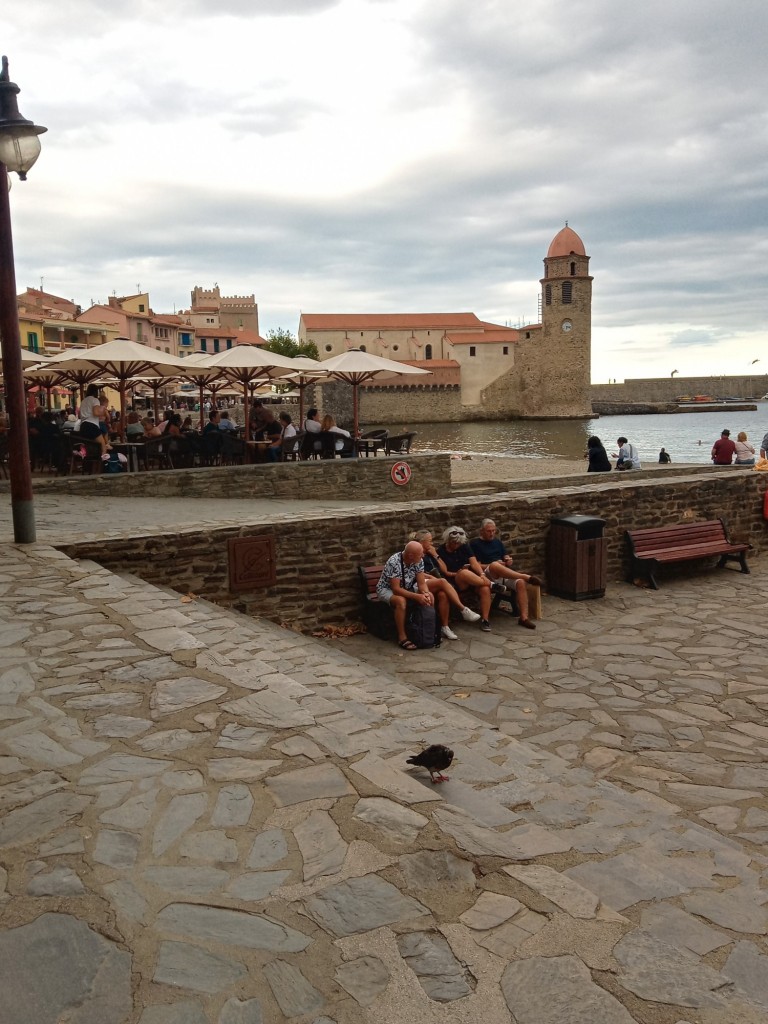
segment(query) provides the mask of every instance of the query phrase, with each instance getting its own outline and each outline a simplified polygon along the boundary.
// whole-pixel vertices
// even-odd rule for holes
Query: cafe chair
[[[398,454],[407,454],[410,452],[413,439],[416,435],[416,431],[404,434],[388,437],[385,442],[385,455]]]
[[[298,461],[302,456],[303,441],[305,436],[305,431],[299,431],[292,437],[283,438],[281,448],[281,461]]]

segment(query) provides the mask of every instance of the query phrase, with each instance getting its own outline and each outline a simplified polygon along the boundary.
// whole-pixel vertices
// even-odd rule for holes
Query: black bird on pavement
[[[450,766],[454,757],[454,752],[445,745],[436,744],[429,746],[419,754],[407,759],[406,763],[426,768],[429,771],[432,783],[437,783],[450,780],[447,776],[443,775],[442,771]]]

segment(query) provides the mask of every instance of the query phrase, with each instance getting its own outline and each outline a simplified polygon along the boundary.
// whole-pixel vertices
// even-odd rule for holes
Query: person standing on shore
[[[763,459],[768,458],[768,433],[766,433],[761,443],[760,450],[760,457]]]
[[[731,465],[736,447],[735,443],[730,438],[730,432],[727,428],[721,432],[721,436],[714,444],[711,453],[712,462],[716,465]]]
[[[671,457],[663,446],[660,451],[658,460],[660,464],[669,464],[672,462]]]

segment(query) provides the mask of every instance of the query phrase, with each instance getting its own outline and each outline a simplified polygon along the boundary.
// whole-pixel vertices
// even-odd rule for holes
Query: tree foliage
[[[289,330],[279,328],[270,330],[267,335],[267,342],[263,347],[269,351],[291,358],[301,356],[317,360],[320,358],[316,344],[312,341],[299,343]]]

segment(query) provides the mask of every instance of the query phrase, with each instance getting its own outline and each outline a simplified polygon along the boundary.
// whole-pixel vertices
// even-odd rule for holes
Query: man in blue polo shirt
[[[498,536],[495,521],[487,518],[482,521],[479,537],[471,541],[470,546],[475,557],[481,565],[486,576],[493,582],[502,582],[509,588],[514,590],[519,612],[518,623],[525,628],[536,629],[535,625],[528,617],[528,598],[526,586],[528,582],[540,586],[541,582],[537,577],[511,569],[512,560]]]

